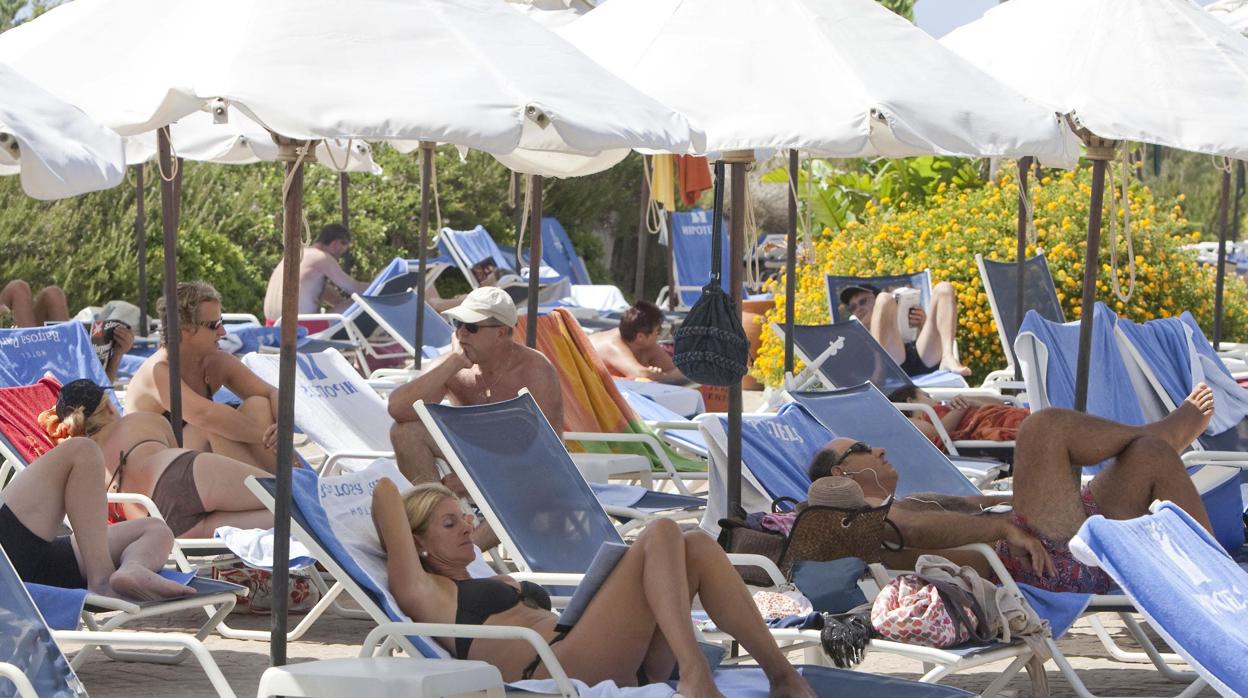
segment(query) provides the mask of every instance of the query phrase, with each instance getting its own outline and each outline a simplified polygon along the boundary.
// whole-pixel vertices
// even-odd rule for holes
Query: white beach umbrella
[[[23,190],[32,197],[45,200],[62,198],[116,186],[124,178],[124,159],[121,140],[116,133],[95,122],[75,107],[60,100],[6,65],[0,64],[0,132],[0,174],[19,174]]]
[[[870,0],[611,0],[559,31],[574,44],[625,80],[689,117],[706,132],[706,150],[732,163],[733,212],[744,211],[745,163],[780,148],[828,157],[943,155],[980,156],[1037,156],[1051,165],[1072,166],[1078,157],[1077,142],[1048,109],[1030,102],[943,47],[919,28]],[[730,510],[739,503],[740,387],[730,390],[728,499]],[[732,215],[730,298],[741,298],[739,262],[743,255],[744,215]],[[795,270],[788,268],[788,299],[794,298]],[[790,251],[797,249],[790,230]]]
[[[1062,134],[1050,111],[1028,101],[945,49],[919,28],[870,0],[650,0],[614,0],[559,31],[598,62],[648,94],[683,113],[707,133],[707,151],[799,149],[810,154],[833,157],[921,155],[1008,156],[1035,155],[1052,164],[1070,167],[1077,156],[1076,144]]]
[[[638,148],[684,152],[703,148],[703,138],[683,117],[633,88],[580,53],[566,41],[497,0],[264,0],[75,0],[0,36],[0,58],[32,66],[57,94],[74,93],[85,110],[126,135],[152,131],[202,108],[240,110],[286,140],[278,156],[288,162],[284,196],[284,262],[275,551],[273,661],[285,662],[285,564],[287,552],[294,366],[303,163],[307,161],[308,139],[345,138],[449,143],[503,155],[520,148],[594,155],[613,149]],[[173,189],[162,179],[162,204],[171,211]],[[419,248],[423,273],[427,219],[423,215]],[[167,253],[166,293],[176,274]],[[170,166],[167,146],[161,144],[162,169]],[[167,228],[166,245],[172,246],[173,231]],[[432,148],[424,148],[427,170]]]
[[[1248,0],[1219,0],[1206,6],[1205,9],[1213,16],[1242,34],[1248,30]]]
[[[222,164],[248,164],[277,161],[278,147],[267,130],[241,113],[231,114],[224,123],[215,123],[212,114],[199,111],[179,119],[170,126],[172,148],[176,156],[192,161]],[[341,172],[365,173],[379,175],[383,171],[373,160],[371,147],[366,141],[349,139],[328,139],[317,144],[316,161],[320,164]],[[157,137],[155,131],[125,138],[127,165],[152,161],[157,155]]]
[[[1082,306],[1080,345],[1076,389],[1076,408],[1086,404],[1096,271],[1099,267],[1099,241],[1105,167],[1116,141],[1134,141],[1241,159],[1248,156],[1248,131],[1243,128],[1243,113],[1248,104],[1248,40],[1188,0],[1013,0],[989,10],[983,17],[948,34],[941,42],[1009,85],[1071,120],[1081,131],[1095,166]],[[1220,257],[1214,339],[1220,340],[1222,265]],[[1018,50],[1018,37],[1043,48],[1043,60],[1030,51]],[[1223,176],[1222,235],[1229,176]]]

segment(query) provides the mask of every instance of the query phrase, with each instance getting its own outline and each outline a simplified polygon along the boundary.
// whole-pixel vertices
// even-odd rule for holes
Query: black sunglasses
[[[488,324],[465,322],[453,319],[452,323],[455,329],[463,328],[470,334],[476,334],[478,330],[484,328],[501,327],[501,324]]]
[[[212,331],[215,331],[223,327],[225,323],[224,320],[219,318],[211,321],[198,321],[196,324]]]
[[[869,453],[873,450],[870,445],[864,442],[859,441],[850,445],[838,458],[834,464],[834,466],[842,465],[850,455],[857,453]]]

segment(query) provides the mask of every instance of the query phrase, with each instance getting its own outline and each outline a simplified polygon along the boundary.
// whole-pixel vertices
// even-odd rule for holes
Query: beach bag
[[[983,611],[973,597],[956,585],[936,582],[916,574],[906,574],[894,578],[877,596],[871,608],[871,624],[881,638],[903,643],[940,648],[954,647],[974,639],[989,640],[981,626]]]
[[[709,281],[702,289],[702,294],[674,334],[674,365],[690,380],[704,385],[725,386],[738,385],[749,369],[748,341],[740,319],[740,310],[721,287],[723,184],[724,165],[716,162],[715,198],[712,228],[712,267]]]
[[[248,589],[247,595],[238,598],[233,613],[250,613],[256,615],[270,615],[273,603],[272,582],[272,573],[265,570],[240,565],[225,567],[213,567],[212,578],[237,584]],[[306,614],[320,600],[321,594],[319,589],[307,575],[293,572],[289,575],[288,598],[288,614]]]

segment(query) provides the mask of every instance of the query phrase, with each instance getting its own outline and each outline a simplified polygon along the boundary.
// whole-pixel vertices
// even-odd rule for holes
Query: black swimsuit
[[[549,595],[544,588],[532,582],[522,581],[519,589],[496,577],[481,579],[454,580],[458,591],[455,624],[483,625],[489,617],[512,608],[521,603],[532,608],[551,610],[552,606]],[[455,655],[460,659],[466,660],[473,638],[461,638],[455,639]]]

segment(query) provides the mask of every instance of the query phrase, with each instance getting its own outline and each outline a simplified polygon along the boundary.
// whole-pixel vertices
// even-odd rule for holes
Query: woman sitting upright
[[[151,498],[177,537],[211,537],[218,526],[234,526],[240,528],[269,528],[273,526],[272,515],[246,487],[244,481],[248,475],[267,477],[268,473],[258,468],[218,454],[179,448],[169,424],[161,415],[139,412],[119,416],[102,388],[83,378],[62,387],[55,409],[55,416],[63,427],[60,431],[52,423],[48,433],[63,431],[69,436],[87,436],[103,451],[110,491],[142,494]],[[126,519],[144,516],[141,506],[126,504]]]
[[[572,629],[551,647],[567,675],[591,685],[610,679],[622,687],[664,681],[679,666],[678,692],[689,698],[719,697],[709,665],[696,644],[691,617],[691,600],[696,594],[718,627],[735,637],[759,664],[771,683],[771,695],[814,698],[814,693],[774,643],[746,587],[716,542],[702,532],[684,533],[671,520],[661,519],[649,524],[610,573]],[[451,491],[436,482],[419,485],[402,497],[393,483],[383,478],[373,493],[373,518],[388,556],[389,587],[402,611],[417,622],[519,626],[533,629],[549,642],[556,639],[556,616],[544,591],[530,583],[518,584],[507,576],[471,579],[466,567],[474,558],[472,527]],[[550,677],[546,667],[537,662],[533,648],[521,640],[440,640],[455,656],[485,661],[497,667],[506,681]]]

